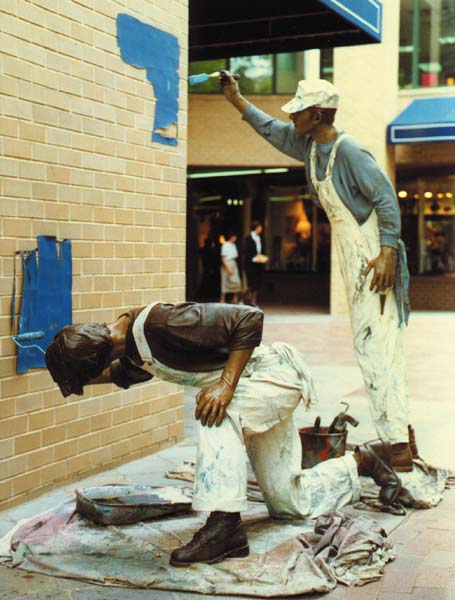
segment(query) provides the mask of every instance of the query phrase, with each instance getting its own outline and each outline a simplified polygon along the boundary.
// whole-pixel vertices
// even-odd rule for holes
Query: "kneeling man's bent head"
[[[101,374],[110,362],[109,358],[113,345],[109,329],[106,324],[95,323],[91,324],[78,324],[65,327],[56,335],[46,351],[46,365],[53,379],[59,386],[64,397],[74,394],[82,395],[84,385]]]

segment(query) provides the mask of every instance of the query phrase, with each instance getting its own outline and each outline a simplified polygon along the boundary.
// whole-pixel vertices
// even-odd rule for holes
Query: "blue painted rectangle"
[[[381,41],[382,33],[382,4],[381,0],[319,0],[324,4],[342,16],[346,19],[359,27],[378,41]]]
[[[56,238],[51,236],[38,236],[38,249],[31,252],[23,261],[24,281],[18,333],[20,334],[44,331],[44,336],[40,339],[32,341],[29,345],[37,345],[45,351],[56,333],[63,327],[72,323],[72,273],[71,240],[60,241],[58,249]],[[31,368],[45,367],[44,354],[39,349],[31,347],[18,347],[16,373],[24,373]],[[28,346],[27,342],[23,342],[23,346]]]
[[[407,143],[436,142],[448,142],[455,141],[455,95],[446,97],[426,98],[416,99],[393,120],[388,127],[387,138],[388,144]]]

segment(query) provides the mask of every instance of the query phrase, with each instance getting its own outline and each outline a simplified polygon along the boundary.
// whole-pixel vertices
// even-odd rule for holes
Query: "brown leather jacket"
[[[224,367],[231,351],[235,350],[253,348],[259,345],[262,339],[263,313],[259,309],[245,306],[211,303],[188,303],[174,304],[158,303],[151,310],[144,324],[144,333],[152,354],[158,361],[169,367],[184,371],[196,372],[213,371]],[[143,307],[124,313],[130,317],[130,323],[126,337],[126,350],[125,355],[111,364],[111,380],[120,387],[127,388],[131,385],[145,381],[153,376],[139,367],[142,363],[132,332],[133,324]]]

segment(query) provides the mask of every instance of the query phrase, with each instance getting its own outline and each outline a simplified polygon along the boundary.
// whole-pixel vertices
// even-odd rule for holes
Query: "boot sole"
[[[171,558],[169,562],[171,566],[178,567],[186,567],[190,566],[195,563],[214,564],[221,562],[227,558],[240,558],[245,557],[249,555],[249,546],[247,543],[245,546],[239,547],[223,553],[211,559],[195,561],[191,562],[177,562]]]

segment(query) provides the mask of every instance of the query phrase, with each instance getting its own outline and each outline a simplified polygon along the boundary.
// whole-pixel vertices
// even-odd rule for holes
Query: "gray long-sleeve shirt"
[[[333,171],[333,183],[340,198],[356,219],[359,224],[363,224],[375,208],[378,218],[380,244],[397,248],[401,229],[400,211],[394,189],[389,179],[370,153],[360,145],[350,136],[340,142]],[[296,136],[293,123],[286,123],[270,116],[250,103],[243,117],[265,140],[284,153],[305,163],[309,188],[315,201],[319,205],[316,192],[311,182],[311,168],[309,156],[313,139],[310,135]],[[316,175],[319,180],[323,180],[334,141],[327,144],[318,144],[316,155]]]

